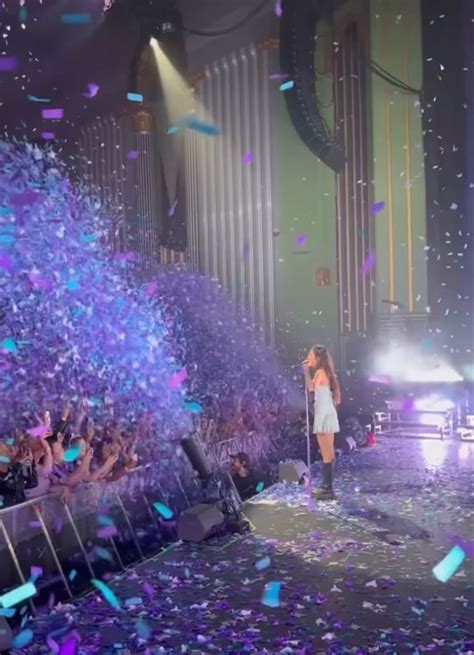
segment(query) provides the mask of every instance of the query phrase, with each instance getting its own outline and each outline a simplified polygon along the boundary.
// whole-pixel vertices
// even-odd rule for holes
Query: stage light
[[[396,345],[389,345],[375,355],[372,368],[370,372],[370,378],[375,379],[385,376],[390,378],[394,384],[407,383],[455,383],[463,381],[463,377],[457,372],[449,362],[434,355],[430,355],[411,344],[398,344]]]

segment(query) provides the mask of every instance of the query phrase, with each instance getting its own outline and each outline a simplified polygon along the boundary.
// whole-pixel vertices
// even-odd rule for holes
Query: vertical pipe
[[[40,524],[48,546],[54,561],[57,569],[62,579],[65,588],[69,598],[73,597],[68,581],[56,552],[42,515],[39,505],[34,505],[33,508],[37,518]]]
[[[27,583],[25,578],[18,559],[14,547],[2,518],[0,516],[0,529],[2,533],[6,543],[9,552],[15,567],[17,573],[19,577],[22,584]],[[35,606],[32,600],[30,598],[29,602],[33,615],[37,614],[36,613]]]
[[[392,149],[392,125],[391,98],[389,93],[386,89],[385,94],[385,121],[386,127],[387,179],[388,229],[388,247],[389,277],[389,300],[393,302],[395,300],[394,275],[394,251],[393,206],[393,180]]]
[[[404,101],[405,142],[405,164],[406,196],[407,226],[407,248],[408,310],[410,313],[414,311],[414,297],[413,274],[414,270],[413,259],[413,223],[412,200],[412,173],[411,150],[412,146],[411,137],[410,102],[408,94],[405,94]],[[406,83],[410,84],[409,73],[409,63],[408,44],[404,49],[404,64]],[[408,35],[408,29],[404,32]]]
[[[123,504],[122,500],[115,490],[113,492],[117,500],[119,506],[122,512],[126,522],[131,535],[132,539],[141,559],[144,559],[144,555],[133,527],[131,522],[127,511]]]
[[[76,525],[69,507],[65,501],[64,506],[66,514],[82,553],[86,563],[87,567],[92,578],[96,577],[89,559],[85,548]]]

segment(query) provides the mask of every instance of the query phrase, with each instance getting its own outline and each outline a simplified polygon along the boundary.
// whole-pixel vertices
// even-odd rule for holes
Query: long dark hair
[[[335,370],[333,358],[325,346],[320,345],[316,345],[311,348],[317,360],[317,369],[323,369],[328,378],[330,388],[335,405],[341,405],[341,391],[338,379]]]

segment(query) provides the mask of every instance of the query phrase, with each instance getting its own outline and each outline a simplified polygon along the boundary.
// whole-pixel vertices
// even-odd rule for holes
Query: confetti
[[[174,390],[179,389],[188,377],[187,371],[185,369],[181,369],[183,370],[179,371],[173,375],[170,379],[169,384],[170,388]]]
[[[15,57],[0,56],[0,72],[5,72],[12,71],[16,70],[18,63],[17,58]]]
[[[280,600],[279,598],[281,586],[281,582],[269,582],[265,587],[262,597],[261,602],[265,605],[269,607],[275,608],[280,606]]]
[[[131,160],[137,160],[138,158],[138,152],[135,150],[130,150],[127,154],[127,158]]]
[[[203,408],[199,403],[192,401],[186,401],[185,400],[184,405],[187,411],[191,413],[198,414],[203,412]]]
[[[20,649],[25,647],[32,642],[34,636],[33,632],[29,629],[25,629],[14,637],[12,645],[14,649]]]
[[[283,15],[283,11],[282,7],[281,0],[277,0],[277,1],[275,4],[275,8],[274,8],[276,16],[280,17]]]
[[[143,620],[139,620],[135,625],[135,628],[137,633],[139,637],[145,640],[149,639],[152,633],[152,631],[148,624]]]
[[[62,14],[61,18],[61,22],[66,25],[83,25],[91,23],[91,17],[90,13],[85,12],[81,13],[68,13]]]
[[[4,608],[10,608],[35,595],[37,591],[35,586],[32,581],[30,581],[8,592],[0,597],[0,605]]]
[[[256,562],[255,567],[259,570],[263,570],[267,568],[271,565],[271,559],[267,556]]]
[[[375,215],[376,215],[382,212],[385,208],[385,203],[384,201],[380,201],[373,204],[372,209],[372,214]]]
[[[47,103],[51,102],[51,100],[47,98],[35,97],[37,96],[31,95],[27,95],[27,99],[32,102],[43,103]]]
[[[128,94],[127,92],[127,98],[129,101],[136,102],[143,102],[144,98],[142,94],[129,92]]]
[[[216,126],[210,123],[205,122],[198,119],[194,117],[188,117],[183,121],[183,125],[187,128],[191,130],[199,132],[206,135],[213,136],[218,136],[222,135],[221,130]]]
[[[96,545],[93,550],[93,551],[98,557],[102,559],[110,562],[113,563],[114,559],[112,555],[106,548],[99,546]]]
[[[55,133],[53,132],[46,132],[46,131],[41,133],[41,137],[45,140],[54,140],[55,138]]]
[[[72,569],[69,574],[69,579],[71,582],[76,578],[77,574],[77,570],[73,569]]]
[[[455,545],[450,551],[432,570],[434,577],[441,582],[445,583],[454,575],[465,559],[466,555],[463,549],[459,545]]]
[[[371,271],[374,266],[376,262],[376,260],[375,253],[371,251],[372,252],[369,252],[366,258],[361,267],[361,274],[365,276],[366,275]]]
[[[0,463],[9,464],[11,460],[9,459],[11,458],[5,455],[0,455]]]
[[[170,207],[168,211],[168,216],[174,216],[175,212],[178,202],[178,200],[175,200],[173,204]]]
[[[100,591],[102,595],[109,604],[116,609],[121,610],[121,605],[118,599],[114,593],[106,584],[101,581],[96,579],[92,579],[91,581],[94,586]]]
[[[61,108],[53,108],[49,109],[43,109],[41,113],[44,120],[58,120],[63,118],[64,116],[64,110]]]
[[[159,502],[154,502],[153,506],[163,518],[167,520],[171,519],[174,515],[172,510],[165,505]]]
[[[274,80],[283,80],[288,78],[289,76],[288,74],[282,73],[275,73],[271,75],[270,75],[269,79]]]
[[[297,236],[296,241],[296,245],[299,247],[303,247],[305,244],[307,239],[307,235],[305,234],[301,234]]]
[[[75,445],[70,447],[65,451],[64,456],[64,461],[69,462],[67,463],[73,462],[81,456],[81,448],[79,445]]]
[[[73,636],[71,636],[60,646],[59,655],[76,655],[78,651],[79,645],[79,641]]]
[[[31,566],[30,573],[30,578],[33,583],[43,574],[43,568],[38,566]]]
[[[88,83],[87,86],[87,92],[82,95],[88,98],[94,98],[98,93],[100,88],[97,84],[93,83]]]
[[[2,340],[0,344],[0,349],[15,354],[18,352],[18,348],[17,343],[14,339],[9,337]]]
[[[250,151],[249,153],[245,154],[243,158],[243,163],[246,165],[251,165],[253,162],[254,161],[254,157],[252,153]]]
[[[260,482],[256,485],[256,489],[257,493],[261,493],[263,491],[265,484],[264,486],[264,482]]]
[[[294,81],[290,81],[292,80],[285,82],[280,85],[280,91],[284,91],[283,92],[291,89],[294,88]]]

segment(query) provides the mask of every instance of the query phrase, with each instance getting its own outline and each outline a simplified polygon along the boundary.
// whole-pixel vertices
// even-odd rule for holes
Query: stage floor
[[[162,653],[315,653],[465,653],[474,651],[472,538],[474,444],[468,443],[384,438],[375,448],[360,450],[340,463],[337,478],[340,502],[309,505],[307,492],[299,487],[274,486],[246,505],[246,512],[254,527],[254,533],[199,545],[180,544],[109,583],[122,604],[123,612],[113,608],[95,593],[28,623],[35,634],[34,645],[20,652],[49,653],[45,635],[61,628],[76,629],[81,636],[81,653],[149,654]],[[470,542],[469,554],[456,575],[443,585],[433,577],[432,568],[445,556],[459,537]],[[266,583],[280,581],[279,607],[266,607],[261,601]],[[271,565],[259,571],[255,564],[268,556]],[[148,639],[137,638],[137,630],[144,636]]]

